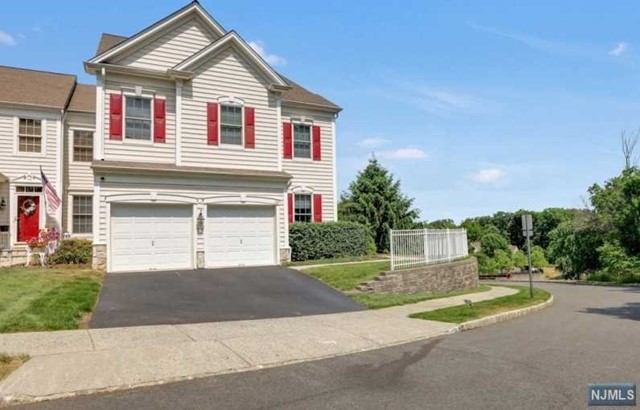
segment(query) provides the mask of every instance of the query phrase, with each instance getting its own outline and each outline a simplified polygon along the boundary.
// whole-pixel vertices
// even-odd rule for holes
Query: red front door
[[[18,196],[18,231],[17,236],[18,242],[25,242],[30,239],[38,237],[39,233],[40,198],[39,196]]]

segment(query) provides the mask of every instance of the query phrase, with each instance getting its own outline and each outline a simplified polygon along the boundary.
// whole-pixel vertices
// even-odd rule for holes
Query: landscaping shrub
[[[61,241],[56,252],[49,257],[49,263],[53,265],[58,264],[87,264],[91,262],[92,258],[92,243],[90,240],[82,239],[66,239]]]
[[[330,222],[321,224],[303,223],[293,223],[289,229],[289,240],[291,248],[291,261],[299,261],[341,257],[348,256],[361,256],[375,252],[375,245],[368,229],[363,225],[353,222]]]

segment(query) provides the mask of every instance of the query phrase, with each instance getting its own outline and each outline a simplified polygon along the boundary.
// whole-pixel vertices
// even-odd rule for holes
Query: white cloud
[[[270,54],[266,51],[264,43],[261,41],[252,41],[248,43],[267,63],[273,66],[284,65],[287,63],[286,59],[282,57],[275,54]]]
[[[431,115],[442,117],[467,113],[472,114],[484,109],[491,105],[489,102],[466,93],[453,89],[441,87],[437,87],[417,81],[413,81],[402,78],[387,78],[380,83],[387,83],[388,87],[380,88],[378,92],[384,97],[401,103],[406,104]]]
[[[580,45],[571,44],[537,37],[526,34],[510,31],[502,30],[469,22],[467,25],[475,30],[501,37],[520,43],[528,47],[545,53],[565,55],[574,55],[591,56],[598,52],[591,47],[587,47]]]
[[[421,149],[417,148],[400,148],[395,150],[383,151],[378,154],[381,158],[391,159],[406,160],[414,160],[423,159],[427,157],[427,152]]]
[[[608,54],[617,57],[619,57],[623,54],[628,50],[628,44],[624,42],[620,42],[616,44],[616,46],[611,50],[610,50]]]
[[[381,138],[367,138],[357,142],[357,146],[364,148],[376,148],[390,143],[391,141],[387,139]]]
[[[486,184],[491,184],[496,183],[502,181],[506,177],[506,173],[502,170],[497,168],[489,168],[487,169],[483,169],[471,175],[471,179],[477,183]]]
[[[12,35],[1,30],[0,31],[0,45],[9,46],[15,46],[17,43],[15,39]]]

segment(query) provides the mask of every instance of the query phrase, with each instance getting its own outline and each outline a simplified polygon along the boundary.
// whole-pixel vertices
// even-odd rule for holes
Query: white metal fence
[[[450,261],[456,259],[466,257],[468,254],[467,234],[465,229],[419,229],[415,230],[391,230],[390,246],[391,258],[391,269],[394,270]]]

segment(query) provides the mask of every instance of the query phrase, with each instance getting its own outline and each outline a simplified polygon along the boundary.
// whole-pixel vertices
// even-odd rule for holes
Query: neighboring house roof
[[[271,171],[229,168],[195,167],[197,166],[179,166],[172,164],[151,163],[122,161],[93,161],[91,166],[96,172],[111,173],[138,171],[136,173],[145,173],[156,174],[160,172],[178,174],[189,174],[212,175],[223,177],[242,177],[254,179],[267,179],[288,181],[293,177],[289,174],[281,171]]]
[[[93,85],[81,84],[77,84],[72,96],[68,107],[68,111],[80,112],[95,113],[96,107],[96,87]]]
[[[4,66],[0,66],[0,102],[60,109],[65,109],[68,103],[76,81],[76,76],[74,75],[56,73]]]
[[[196,1],[192,1],[191,3],[135,34],[99,53],[88,61],[91,63],[102,63],[111,58],[121,53],[146,39],[151,37],[157,32],[187,16],[196,16],[206,23],[206,27],[219,36],[226,34],[226,30]]]

